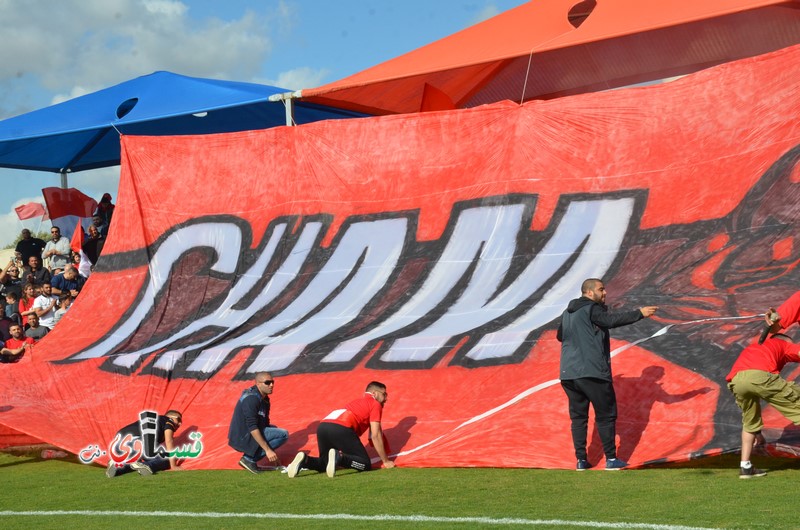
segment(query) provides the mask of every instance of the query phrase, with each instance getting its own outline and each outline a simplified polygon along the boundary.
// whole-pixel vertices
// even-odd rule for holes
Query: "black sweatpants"
[[[616,458],[615,424],[617,417],[617,406],[613,383],[609,381],[592,378],[581,378],[572,380],[562,380],[561,384],[568,398],[572,437],[576,459],[587,460],[587,438],[589,407],[590,402],[595,412],[595,422],[603,447],[606,460]]]
[[[328,452],[332,448],[340,452],[338,467],[352,468],[361,471],[371,471],[371,462],[366,450],[359,438],[353,430],[338,424],[327,422],[321,422],[317,429],[317,437],[319,458],[308,456],[303,466],[319,472],[325,472],[328,461]]]

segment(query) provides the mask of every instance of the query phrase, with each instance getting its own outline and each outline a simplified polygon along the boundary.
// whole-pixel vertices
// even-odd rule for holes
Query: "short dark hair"
[[[582,283],[581,290],[582,294],[590,291],[595,289],[598,283],[602,283],[602,280],[597,278],[588,278]]]
[[[380,382],[376,381],[371,381],[367,386],[365,390],[365,392],[369,392],[373,390],[377,390],[384,391],[386,390],[386,385]]]

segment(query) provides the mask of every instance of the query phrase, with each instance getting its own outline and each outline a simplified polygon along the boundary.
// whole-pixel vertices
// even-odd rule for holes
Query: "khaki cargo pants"
[[[760,399],[764,400],[770,404],[784,416],[795,424],[800,424],[800,386],[792,382],[788,382],[780,377],[780,375],[758,370],[745,370],[736,374],[728,386],[735,397],[736,403],[742,411],[743,430],[750,433],[757,433],[763,428]]]

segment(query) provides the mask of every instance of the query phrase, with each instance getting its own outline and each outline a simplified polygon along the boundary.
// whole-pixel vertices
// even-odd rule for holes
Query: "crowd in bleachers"
[[[13,255],[0,271],[0,295],[5,308],[0,315],[0,363],[16,362],[52,329],[63,316],[78,296],[101,254],[113,213],[114,207],[109,194],[105,194],[96,210],[79,252],[72,248],[70,240],[62,236],[58,225],[52,225],[48,242],[35,236],[26,228],[22,230]]]

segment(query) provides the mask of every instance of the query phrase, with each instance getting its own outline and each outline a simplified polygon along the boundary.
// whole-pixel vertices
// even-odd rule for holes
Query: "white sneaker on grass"
[[[326,473],[328,477],[333,478],[335,477],[336,467],[338,458],[338,454],[336,449],[331,448],[328,453],[328,462],[326,468]]]

